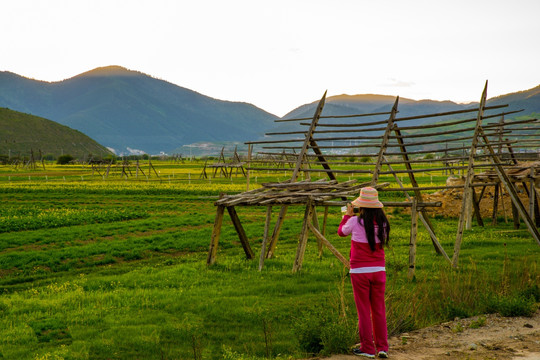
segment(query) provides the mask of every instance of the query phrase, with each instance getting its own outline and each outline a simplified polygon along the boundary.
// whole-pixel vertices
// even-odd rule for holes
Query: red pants
[[[350,273],[351,280],[358,316],[359,335],[361,343],[361,350],[366,353],[375,354],[376,350],[388,352],[387,328],[385,302],[385,293],[386,273],[383,271],[372,273]]]

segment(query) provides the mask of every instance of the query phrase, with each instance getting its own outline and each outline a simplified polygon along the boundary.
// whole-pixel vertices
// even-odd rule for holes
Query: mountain
[[[349,95],[330,96],[326,98],[325,104],[321,116],[332,116],[353,115],[386,112],[390,111],[396,99],[395,96],[369,94],[357,95]],[[507,116],[506,120],[514,117],[536,115],[540,112],[540,86],[529,90],[498,96],[487,101],[488,106],[492,105],[509,104],[508,108],[489,111],[484,112],[487,115],[503,111],[524,110],[519,113]],[[401,118],[426,114],[431,114],[477,108],[479,103],[460,104],[450,101],[420,100],[414,100],[400,97],[399,101],[397,118]],[[311,118],[314,114],[318,101],[303,105],[286,114],[282,119]],[[329,119],[321,119],[318,124],[331,123],[355,123],[367,121],[387,120],[388,115],[379,115],[375,117],[364,117]],[[443,116],[435,118],[417,119],[400,123],[404,126],[417,126],[431,122],[455,118],[476,117],[475,113],[466,115]],[[286,132],[302,130],[296,121],[275,123],[268,132]],[[292,138],[288,136],[276,136],[271,139],[284,138]],[[382,131],[369,133],[375,135],[382,134]],[[296,136],[302,139],[302,134]],[[307,119],[304,123],[310,122]]]
[[[39,151],[45,156],[51,156],[55,158],[63,154],[69,154],[77,158],[81,158],[86,157],[91,154],[101,157],[112,154],[110,151],[87,136],[78,131],[44,118],[11,110],[6,108],[0,108],[0,155],[11,157],[22,157],[29,156],[33,150],[36,161],[39,157]]]
[[[528,90],[508,94],[492,98],[488,101],[488,105],[492,105],[509,104],[508,111],[516,110],[524,109],[524,111],[515,116],[528,115],[534,113],[540,113],[540,85],[536,87]]]
[[[135,149],[152,154],[169,151],[182,145],[202,141],[246,141],[258,137],[268,129],[277,117],[248,103],[221,101],[152,77],[142,73],[115,66],[109,66],[95,69],[63,81],[51,83],[29,79],[9,72],[0,72],[0,106],[44,117],[82,132],[118,153],[126,153],[128,148]]]
[[[327,116],[332,115],[342,115],[361,114],[381,112],[389,112],[397,97],[384,95],[365,94],[363,95],[342,95],[327,97],[325,103],[322,114]],[[478,106],[478,102],[466,104],[461,104],[450,101],[420,100],[414,100],[400,97],[399,101],[397,118],[404,117],[474,108]],[[487,106],[494,105],[508,104],[510,106],[504,111],[522,110],[517,116],[529,115],[535,113],[540,113],[540,85],[528,90],[507,94],[492,98],[487,101]],[[318,100],[311,103],[303,105],[286,114],[283,118],[294,118],[313,117]]]

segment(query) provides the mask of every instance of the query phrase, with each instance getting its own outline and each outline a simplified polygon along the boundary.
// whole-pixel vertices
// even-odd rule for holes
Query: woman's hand
[[[346,215],[351,216],[355,216],[354,212],[353,208],[354,209],[353,205],[351,203],[347,203],[347,210],[345,214]]]

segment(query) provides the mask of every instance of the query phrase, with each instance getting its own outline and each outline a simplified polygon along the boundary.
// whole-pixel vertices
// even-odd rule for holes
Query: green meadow
[[[83,165],[51,165],[33,170],[0,166],[0,355],[0,359],[64,360],[71,359],[300,359],[312,356],[347,352],[356,342],[356,315],[349,278],[341,263],[327,250],[319,257],[315,238],[310,236],[301,272],[291,273],[304,212],[302,207],[290,207],[281,233],[274,258],[266,260],[262,271],[258,271],[258,260],[247,260],[229,217],[225,214],[216,263],[208,268],[206,260],[216,209],[213,203],[221,193],[238,193],[246,190],[246,179],[240,176],[199,179],[204,162],[177,163],[153,160],[157,174],[144,170],[145,174],[122,177],[118,169],[106,177]],[[465,231],[458,269],[452,269],[443,257],[436,254],[426,230],[419,224],[415,278],[408,280],[410,215],[400,208],[387,208],[392,227],[390,245],[387,249],[387,290],[386,297],[389,333],[397,334],[460,317],[496,312],[506,316],[530,316],[537,310],[540,299],[540,249],[523,225],[517,230],[500,218],[497,226],[474,227]],[[266,207],[237,207],[237,211],[254,251],[260,251],[264,228]],[[451,258],[457,229],[457,218],[431,217],[440,242]],[[327,239],[344,255],[348,255],[349,239],[336,236],[341,216],[339,208],[329,208],[326,232]],[[250,190],[264,182],[283,181],[291,175],[284,170],[276,173],[260,172],[250,174]],[[444,184],[447,175],[435,172],[417,174],[421,184]],[[401,192],[381,192],[382,200],[406,201]],[[277,207],[272,210],[272,226],[279,211]],[[314,172],[312,180],[324,178],[324,174]],[[324,209],[317,209],[320,223]],[[358,163],[342,167],[361,167]],[[384,177],[379,182],[392,180]]]

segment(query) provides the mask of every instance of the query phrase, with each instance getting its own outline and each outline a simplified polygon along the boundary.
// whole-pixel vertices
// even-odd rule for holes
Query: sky
[[[301,105],[318,100],[327,89],[328,95],[381,94],[413,99],[451,100],[464,103],[479,100],[486,80],[488,80],[488,98],[532,88],[540,84],[540,0],[530,0],[290,0],[0,0],[0,71],[8,71],[30,78],[52,82],[60,81],[101,66],[120,65],[221,100],[248,102],[280,117]]]

